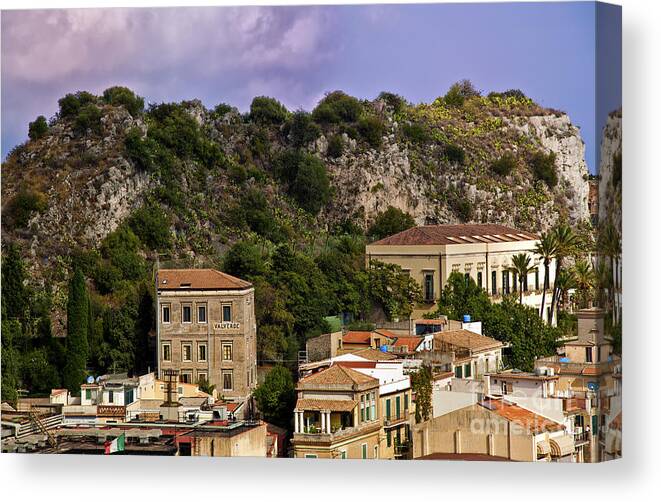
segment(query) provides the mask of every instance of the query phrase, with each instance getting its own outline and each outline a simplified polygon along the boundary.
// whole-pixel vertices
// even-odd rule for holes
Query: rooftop
[[[491,377],[496,377],[503,380],[555,380],[559,379],[559,375],[554,375],[538,374],[530,372],[514,371],[503,371],[505,372],[491,373],[486,374]]]
[[[469,224],[467,225],[428,225],[411,228],[375,242],[370,245],[443,245],[485,243],[495,243],[537,240],[538,238],[535,234],[500,225],[488,224]]]
[[[488,398],[478,404],[507,420],[516,423],[533,434],[539,434],[545,432],[553,432],[563,430],[564,426],[561,424],[553,421],[519,406],[505,401],[501,399]]]
[[[352,352],[350,353],[354,355],[370,361],[380,361],[397,359],[396,355],[371,348],[366,348]]]
[[[379,383],[378,379],[366,375],[350,368],[338,365],[333,365],[328,368],[303,378],[299,382],[299,386],[311,387],[331,385],[348,385],[350,386],[364,384],[374,384],[376,387]]]
[[[409,352],[414,352],[418,346],[423,341],[423,337],[415,336],[399,336],[395,341],[393,345],[396,347],[400,347],[403,346],[407,347]]]
[[[502,342],[486,336],[475,333],[471,331],[461,329],[434,333],[434,339],[447,344],[458,347],[471,350],[484,350],[492,348],[498,348],[503,346]]]
[[[214,269],[160,269],[158,272],[158,290],[179,290],[183,289],[200,290],[239,290],[252,287],[251,283]]]

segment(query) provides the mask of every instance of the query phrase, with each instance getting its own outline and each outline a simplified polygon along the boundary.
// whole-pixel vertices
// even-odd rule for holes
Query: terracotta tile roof
[[[498,378],[502,380],[555,380],[559,379],[559,375],[548,376],[550,375],[538,375],[534,373],[526,372],[522,372],[504,371],[506,372],[492,373],[487,373],[487,375],[494,378]]]
[[[214,269],[160,269],[158,272],[158,290],[176,290],[181,289],[204,290],[226,290],[245,289],[251,287],[251,283]]]
[[[453,460],[476,461],[513,461],[508,458],[484,454],[470,453],[433,453],[427,455],[415,458],[415,460]]]
[[[455,244],[513,242],[539,239],[535,234],[500,225],[467,224],[469,225],[430,225],[415,227],[374,242],[370,245],[450,245]]]
[[[337,361],[333,363],[333,364],[351,368],[376,368],[377,361]]]
[[[338,411],[342,411],[346,412],[351,411],[356,407],[358,401],[352,400],[310,399],[302,398],[304,399],[298,399],[296,405],[296,409],[308,411],[318,411],[323,410]]]
[[[371,348],[365,348],[350,353],[371,361],[381,361],[397,359],[397,356],[391,353],[385,352]]]
[[[390,331],[385,329],[376,329],[375,332],[376,333],[383,336],[393,339],[394,339],[398,336],[396,335]]]
[[[400,336],[395,340],[394,345],[396,347],[404,346],[407,347],[409,352],[414,352],[418,346],[423,341],[423,337],[413,336]]]
[[[370,344],[372,332],[368,331],[347,331],[342,337],[343,343],[360,344]]]
[[[445,319],[417,319],[419,320],[415,320],[415,324],[418,325],[442,325],[447,324],[447,320]]]
[[[560,424],[528,410],[517,405],[504,402],[502,399],[486,399],[478,404],[507,420],[514,422],[534,434],[564,430],[564,426]]]
[[[69,392],[68,391],[67,389],[52,389],[51,394],[52,395],[57,395],[65,393]]]
[[[434,339],[447,344],[462,348],[473,350],[484,350],[486,349],[502,347],[503,344],[498,340],[466,330],[452,330],[442,332],[434,333]]]
[[[347,367],[334,364],[328,368],[303,378],[299,382],[299,384],[308,386],[311,385],[317,385],[321,386],[328,385],[343,385],[366,384],[373,383],[378,386],[379,380],[369,376]]]

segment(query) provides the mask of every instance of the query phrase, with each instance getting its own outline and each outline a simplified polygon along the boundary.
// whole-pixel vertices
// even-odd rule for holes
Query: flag
[[[106,455],[118,452],[125,451],[125,434],[123,433],[111,442],[106,441],[105,446],[105,453]]]

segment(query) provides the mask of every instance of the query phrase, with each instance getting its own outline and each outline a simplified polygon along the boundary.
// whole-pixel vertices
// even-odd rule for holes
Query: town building
[[[535,234],[500,225],[487,224],[466,224],[462,225],[429,225],[412,228],[367,245],[366,258],[368,262],[375,260],[398,265],[421,286],[423,294],[423,303],[415,307],[412,317],[417,319],[434,310],[437,302],[450,274],[455,272],[472,279],[496,301],[504,295],[517,292],[519,285],[517,276],[511,269],[513,255],[527,252],[535,269],[524,280],[523,287],[524,291],[523,298],[524,303],[538,309],[541,307],[542,290],[544,285],[544,268],[534,250],[540,238]],[[552,262],[550,269],[549,286],[553,288],[555,267]]]
[[[254,310],[254,289],[250,283],[214,269],[160,269],[157,273],[157,320],[158,374],[162,379],[164,370],[175,370],[181,383],[195,383],[204,380],[215,386],[218,393],[227,399],[244,400],[251,394],[257,383],[256,344],[256,324]]]
[[[543,461],[572,462],[576,461],[573,437],[566,432],[563,425],[501,398],[486,398],[475,403],[459,408],[413,426],[413,458],[429,457],[434,454],[473,455],[487,456],[496,459],[506,459],[512,461]]]
[[[451,330],[434,334],[432,355],[436,354],[449,356],[446,368],[439,368],[444,371],[452,371],[457,378],[470,379],[481,379],[484,374],[501,368],[503,343],[492,338],[467,330]]]
[[[327,368],[300,379],[296,387],[298,397],[294,412],[295,429],[292,441],[293,456],[297,458],[337,458],[364,459],[381,458],[380,449],[380,433],[382,429],[381,413],[379,399],[379,380],[348,367],[335,364]]]

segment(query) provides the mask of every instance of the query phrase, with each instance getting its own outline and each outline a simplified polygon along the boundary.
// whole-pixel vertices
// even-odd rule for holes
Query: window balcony
[[[398,415],[396,414],[383,417],[383,423],[384,427],[392,427],[408,422],[409,414],[407,410],[405,410]]]

